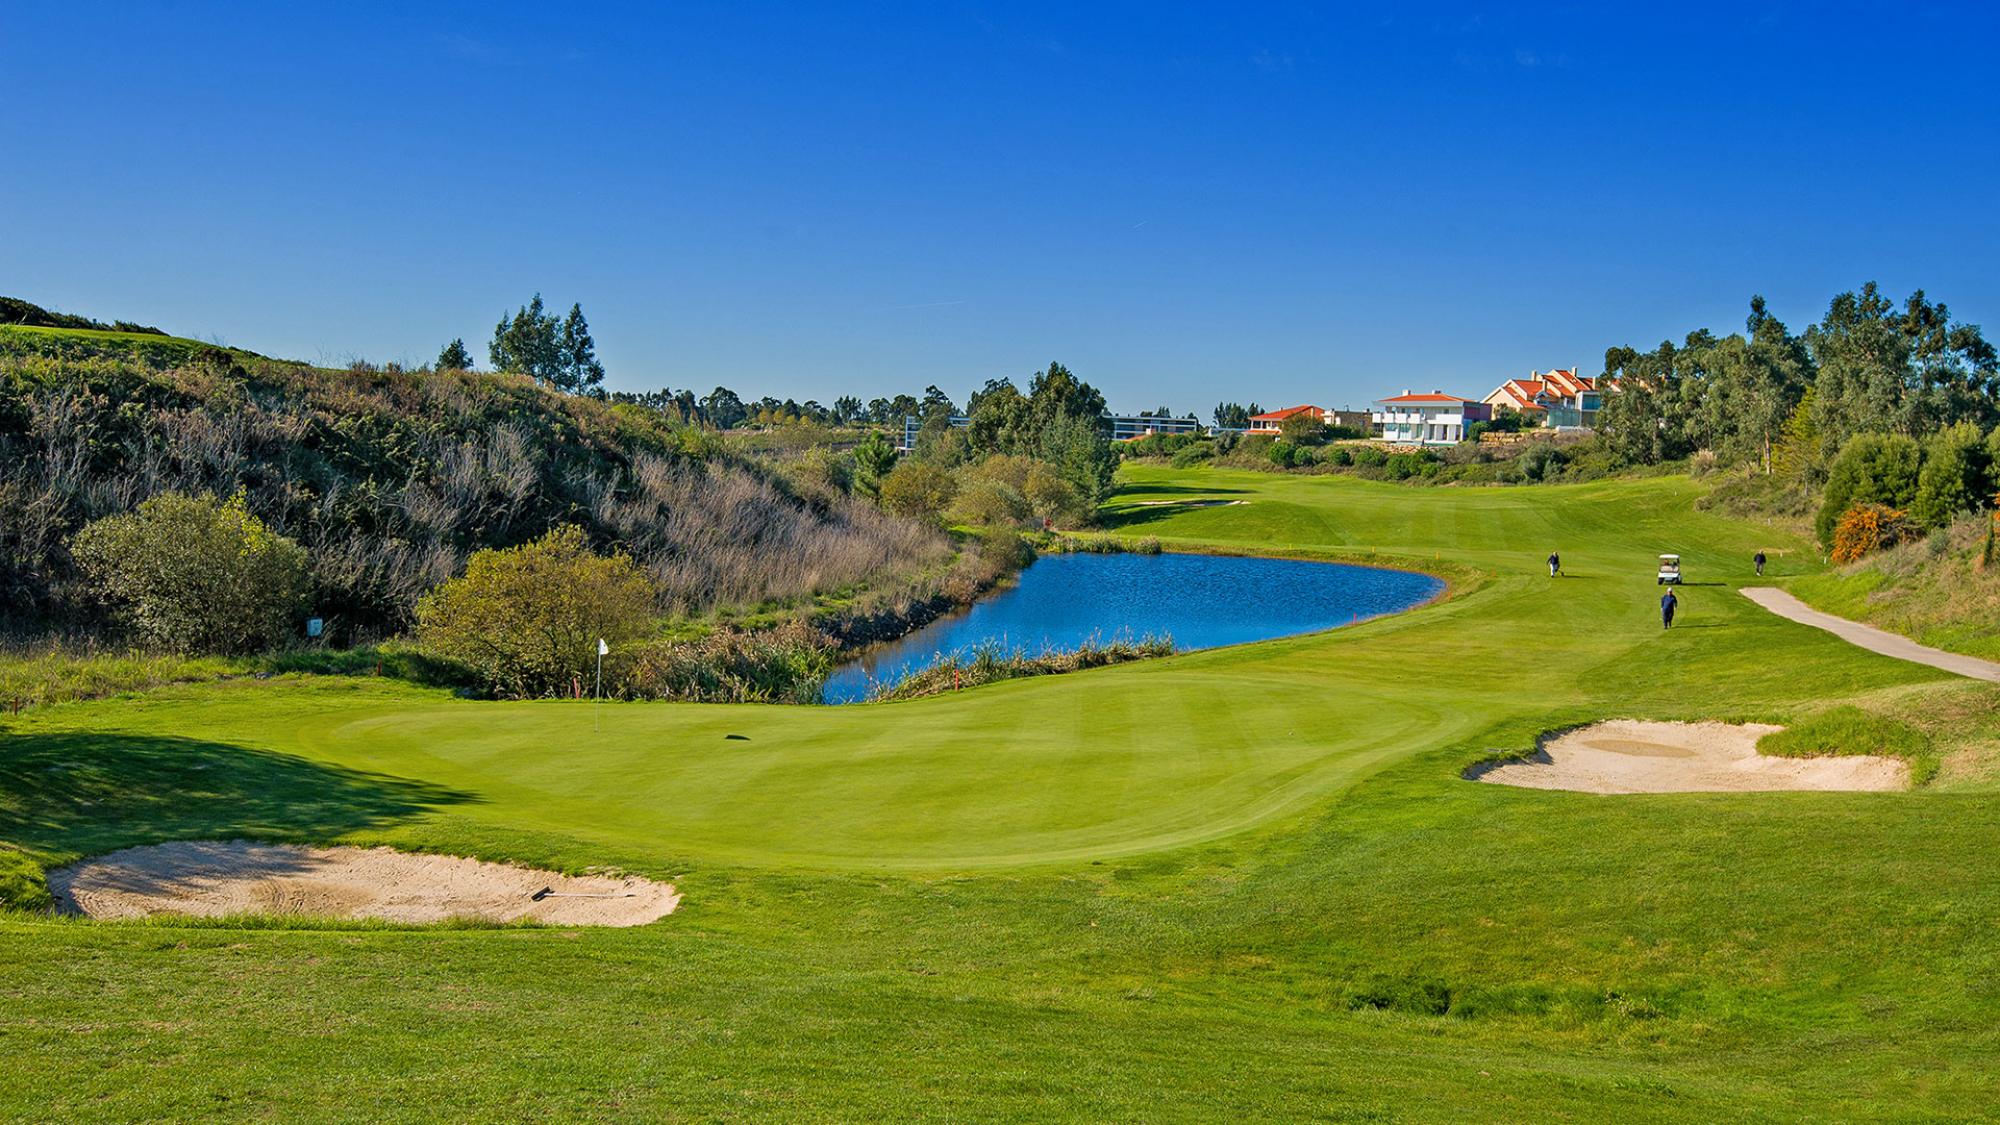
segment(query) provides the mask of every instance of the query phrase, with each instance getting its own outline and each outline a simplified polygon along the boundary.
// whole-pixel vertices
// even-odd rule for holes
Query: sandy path
[[[2000,683],[2000,664],[1970,656],[1947,652],[1922,645],[1904,636],[1816,610],[1786,591],[1768,587],[1742,588],[1741,593],[1755,603],[1780,616],[1830,632],[1853,644],[1890,657],[1927,665],[1968,677]]]
[[[389,848],[313,847],[235,842],[178,842],[126,849],[50,871],[48,881],[60,910],[102,918],[129,918],[161,913],[207,916],[273,914],[376,918],[420,924],[467,916],[496,921],[532,920],[556,924],[631,926],[653,921],[675,910],[680,900],[674,886],[637,877],[565,876],[553,872],[457,857],[400,852]],[[544,887],[568,894],[614,897],[531,897]]]
[[[1572,731],[1545,742],[1535,756],[1525,761],[1475,767],[1466,774],[1477,781],[1526,787],[1610,794],[1685,792],[1801,790],[1832,791],[1898,790],[1908,787],[1908,764],[1894,757],[1857,755],[1815,758],[1790,758],[1759,755],[1755,746],[1759,737],[1783,728],[1758,724],[1676,723],[1615,720]]]

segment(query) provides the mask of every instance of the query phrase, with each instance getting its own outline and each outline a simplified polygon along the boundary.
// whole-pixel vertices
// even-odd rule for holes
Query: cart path
[[[1782,617],[1827,631],[1855,645],[1891,657],[1930,666],[1971,678],[2000,683],[2000,663],[1927,647],[1901,635],[1816,610],[1787,592],[1771,587],[1741,588],[1743,595],[1764,608]]]

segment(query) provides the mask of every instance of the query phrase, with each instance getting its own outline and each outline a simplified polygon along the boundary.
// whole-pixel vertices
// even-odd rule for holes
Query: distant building
[[[1112,415],[1107,413],[1103,417],[1113,441],[1129,441],[1155,434],[1198,434],[1204,429],[1199,421],[1192,417],[1177,418],[1161,415]],[[923,417],[906,414],[901,436],[896,447],[899,451],[908,452],[915,448],[917,437],[922,428]],[[966,428],[969,424],[969,416],[961,414],[952,414],[949,420],[951,428]]]
[[[1161,415],[1142,415],[1123,416],[1106,414],[1106,421],[1110,424],[1112,441],[1129,441],[1157,434],[1196,434],[1202,431],[1201,423],[1194,417],[1177,418]]]
[[[1248,420],[1249,424],[1245,432],[1252,435],[1260,434],[1275,435],[1279,433],[1283,422],[1293,417],[1304,415],[1316,418],[1323,418],[1326,412],[1316,405],[1299,405],[1252,416]]]
[[[896,447],[900,452],[909,452],[915,449],[917,436],[922,427],[923,418],[915,415],[905,415],[902,435]],[[969,424],[969,416],[955,413],[949,417],[949,423],[952,428],[966,428]]]
[[[1562,429],[1593,427],[1602,402],[1597,378],[1580,376],[1576,368],[1531,373],[1530,378],[1507,380],[1486,397],[1484,402],[1491,407],[1508,407],[1521,413],[1531,424]]]
[[[1486,403],[1436,391],[1428,393],[1412,393],[1407,390],[1401,395],[1375,401],[1370,423],[1379,429],[1382,441],[1396,444],[1430,446],[1455,445],[1464,440],[1466,428],[1473,423],[1490,419],[1492,407]]]

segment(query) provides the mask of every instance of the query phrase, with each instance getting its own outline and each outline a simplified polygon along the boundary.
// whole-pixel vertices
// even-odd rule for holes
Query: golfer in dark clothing
[[[1763,577],[1766,561],[1766,554],[1760,550],[1755,554],[1753,559],[1757,576]]]
[[[1663,628],[1671,628],[1678,602],[1675,592],[1670,587],[1661,598],[1660,604]]]
[[[1559,554],[1552,552],[1547,561],[1551,577],[1557,576],[1560,571],[1560,561]]]

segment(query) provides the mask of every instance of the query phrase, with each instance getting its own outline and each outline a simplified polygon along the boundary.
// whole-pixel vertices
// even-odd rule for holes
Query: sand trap
[[[1776,790],[1848,791],[1898,790],[1908,787],[1908,765],[1900,759],[1880,756],[1793,758],[1762,756],[1755,749],[1758,738],[1783,728],[1759,724],[1679,723],[1613,720],[1546,739],[1534,756],[1524,761],[1481,765],[1467,771],[1466,776],[1477,781],[1543,789],[1561,789],[1604,794]]]
[[[130,918],[156,914],[207,916],[270,914],[377,918],[417,924],[463,917],[500,921],[530,920],[565,925],[633,926],[653,921],[675,910],[680,898],[672,885],[636,877],[566,876],[547,871],[463,858],[401,852],[390,848],[312,847],[235,842],[177,842],[122,850],[50,871],[48,881],[61,911],[99,918]],[[545,887],[565,895],[607,895],[616,897],[546,897],[537,902],[532,896]]]

